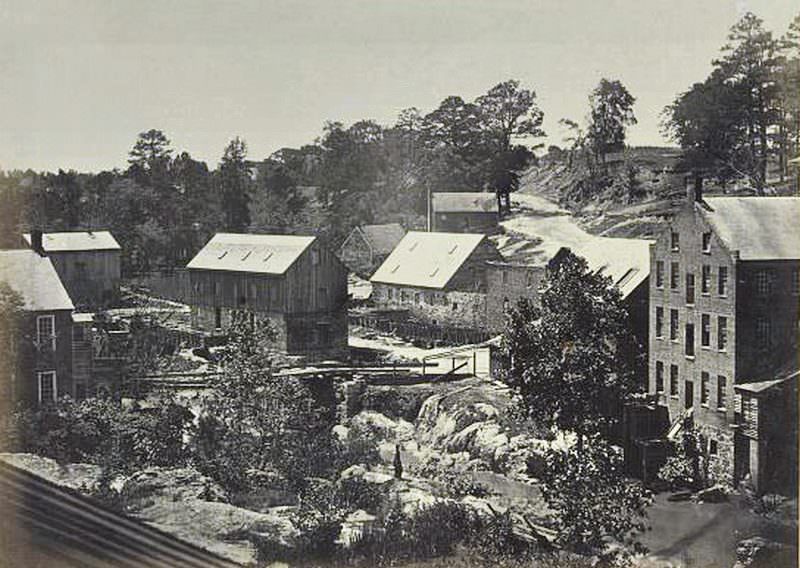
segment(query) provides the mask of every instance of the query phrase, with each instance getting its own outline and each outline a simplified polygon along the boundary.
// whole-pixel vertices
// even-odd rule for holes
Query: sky
[[[638,124],[629,129],[628,142],[634,145],[663,145],[658,114],[681,92],[706,77],[728,31],[741,14],[749,10],[764,19],[766,27],[781,35],[800,8],[795,0],[375,0],[209,1],[199,0],[0,0],[0,169],[96,171],[126,166],[128,153],[139,132],[154,128],[165,131],[176,151],[185,151],[215,167],[228,141],[238,135],[247,141],[250,159],[262,159],[281,147],[295,147],[314,141],[328,119],[348,123],[367,118],[391,125],[401,109],[414,106],[427,113],[450,94],[472,100],[500,82],[513,77],[535,92],[545,118],[546,143],[563,143],[559,118],[585,119],[589,93],[602,77],[621,80],[635,98]]]

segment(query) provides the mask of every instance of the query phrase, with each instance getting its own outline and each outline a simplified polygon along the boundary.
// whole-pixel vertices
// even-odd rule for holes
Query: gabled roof
[[[105,250],[120,250],[120,246],[109,231],[73,231],[71,232],[52,232],[43,234],[42,243],[45,252],[59,252],[82,251]],[[31,234],[26,232],[23,236],[27,243],[31,244]]]
[[[440,289],[445,287],[453,276],[486,237],[482,234],[429,232],[411,231],[406,234],[397,246],[369,280],[375,283],[415,286]]]
[[[495,193],[483,192],[433,192],[431,206],[433,211],[442,213],[455,212],[498,212],[497,199]]]
[[[609,277],[625,299],[630,294],[645,280],[649,277],[650,269],[650,255],[649,248],[652,241],[644,239],[601,237],[596,237],[582,246],[572,249],[574,253],[586,259],[590,269]]]
[[[55,269],[50,259],[31,250],[25,249],[0,251],[0,282],[5,282],[22,298],[25,310],[34,311],[74,310],[74,306]]]
[[[225,233],[217,233],[197,254],[186,266],[190,269],[198,269],[260,273],[280,275],[286,271],[316,239],[312,236],[243,234]]]
[[[399,223],[389,223],[391,224],[371,225],[365,225],[359,228],[374,251],[379,254],[388,254],[396,247],[406,233],[405,229]]]
[[[791,260],[800,259],[800,197],[706,197],[703,204],[696,205],[698,209],[714,228],[718,236],[731,251],[739,251],[740,260]]]

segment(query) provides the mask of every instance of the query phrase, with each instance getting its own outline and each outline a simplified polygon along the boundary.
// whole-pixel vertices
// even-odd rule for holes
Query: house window
[[[677,397],[679,392],[678,385],[678,369],[677,365],[672,364],[674,365],[670,365],[670,395],[673,397]]]
[[[756,325],[756,333],[757,345],[762,348],[770,347],[771,339],[771,322],[767,319],[762,317],[757,320]]]
[[[680,249],[679,237],[679,233],[672,231],[671,234],[671,250],[674,252],[678,252]]]
[[[662,361],[656,361],[656,393],[664,393],[664,366]]]
[[[702,235],[702,252],[708,254],[711,252],[711,232],[704,232]]]
[[[40,349],[48,348],[54,351],[56,347],[55,326],[55,317],[52,315],[37,316],[37,343]]]
[[[686,303],[690,305],[695,304],[695,279],[693,273],[686,273]]]
[[[670,340],[674,341],[678,341],[679,317],[678,310],[674,309],[670,309]]]
[[[664,307],[656,307],[655,324],[655,334],[656,338],[663,338],[664,311]]]
[[[701,319],[701,347],[710,347],[711,323],[709,314],[702,314]]]
[[[764,270],[756,272],[756,291],[759,296],[768,296],[771,292],[771,286],[772,280],[770,272]]]
[[[655,282],[657,288],[664,288],[664,262],[659,260],[660,261],[656,261],[656,275]]]
[[[685,353],[686,357],[695,357],[694,332],[694,323],[687,323],[685,326]]]
[[[711,267],[708,265],[702,265],[701,288],[701,293],[705,295],[710,294],[711,278]]]
[[[728,268],[725,266],[720,266],[718,274],[718,294],[723,297],[727,295],[728,281]]]
[[[679,267],[679,262],[671,262],[670,279],[670,286],[672,290],[677,290],[679,286],[679,274],[680,276]]]
[[[37,373],[38,377],[38,400],[39,404],[43,404],[57,401],[57,396],[56,371],[42,371]]]
[[[727,378],[722,375],[718,375],[717,380],[717,406],[718,410],[725,410],[727,402]]]
[[[703,371],[701,374],[701,406],[707,407],[709,403],[710,376],[708,372]]]
[[[791,293],[796,296],[800,295],[800,269],[796,268],[792,270]]]
[[[718,351],[725,351],[727,347],[728,338],[727,329],[727,318],[724,316],[718,316],[718,329],[717,333],[718,341]]]

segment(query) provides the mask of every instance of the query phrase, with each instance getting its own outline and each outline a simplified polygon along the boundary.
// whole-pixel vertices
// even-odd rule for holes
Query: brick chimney
[[[688,201],[691,201],[701,203],[703,200],[703,178],[699,175],[695,175],[686,177],[686,189]]]
[[[43,232],[39,229],[31,229],[31,246],[32,250],[36,252],[41,256],[46,256],[43,246]]]

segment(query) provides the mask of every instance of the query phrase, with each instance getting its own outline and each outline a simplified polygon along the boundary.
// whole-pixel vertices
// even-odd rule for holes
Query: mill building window
[[[670,365],[670,395],[673,397],[677,397],[679,392],[678,385],[678,369],[677,365],[672,364],[674,365]]]
[[[725,266],[720,266],[718,274],[718,295],[723,297],[727,295],[728,281],[728,268]]]
[[[679,277],[680,273],[679,268],[679,262],[672,262],[670,272],[670,286],[672,290],[677,290],[679,286]]]
[[[701,374],[701,406],[707,407],[709,403],[710,376],[708,372],[703,371]]]
[[[686,273],[686,304],[691,305],[695,303],[695,278],[693,273]]]
[[[717,321],[718,327],[717,333],[718,345],[718,351],[725,351],[727,347],[728,338],[727,323],[727,318],[724,316],[719,316]]]
[[[702,235],[702,252],[708,254],[711,252],[711,232],[704,232]]]
[[[771,293],[772,285],[772,276],[770,272],[762,270],[756,273],[756,291],[758,295],[763,297],[767,296]]]
[[[47,348],[54,351],[56,348],[55,321],[55,317],[52,315],[43,315],[37,317],[36,321],[37,325],[37,344],[40,349]]]
[[[727,407],[727,378],[722,375],[718,375],[717,380],[717,410],[725,410]]]
[[[671,245],[671,249],[673,252],[677,252],[680,250],[679,233],[672,231],[671,234],[671,239],[670,241]]]
[[[57,392],[56,371],[41,371],[37,373],[38,383],[38,400],[39,404],[43,404],[55,402],[57,398]]]
[[[695,356],[694,333],[694,323],[687,323],[685,326],[685,356],[693,358]]]
[[[656,261],[656,274],[655,283],[657,288],[664,288],[664,262],[659,260],[660,261]]]
[[[663,338],[664,311],[664,307],[656,307],[655,322],[655,337],[659,339]]]
[[[670,340],[674,341],[678,340],[679,319],[679,315],[678,310],[674,309],[670,309]]]
[[[656,371],[655,386],[657,393],[664,393],[664,365],[662,361],[656,361],[656,365],[655,369]]]
[[[704,296],[710,294],[711,280],[711,267],[708,265],[702,265],[701,284],[701,292]]]
[[[702,314],[701,319],[701,347],[710,347],[711,333],[711,319],[709,314]]]

